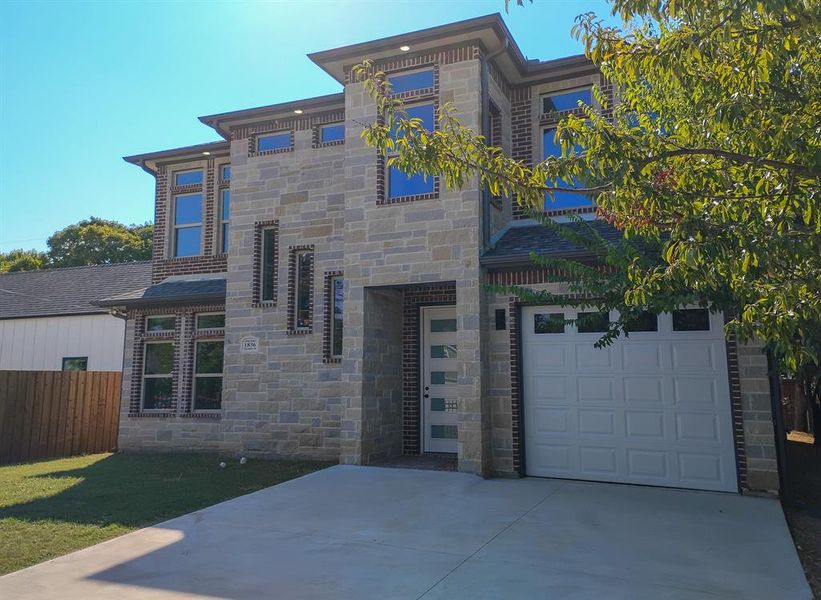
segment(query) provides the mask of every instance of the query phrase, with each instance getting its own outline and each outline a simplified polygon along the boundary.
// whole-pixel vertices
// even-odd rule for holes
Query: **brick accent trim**
[[[315,267],[314,245],[289,246],[288,267],[288,285],[287,292],[288,296],[287,315],[288,324],[286,333],[290,335],[305,334],[309,334],[313,333],[314,314],[314,281],[313,283]],[[309,252],[311,256],[310,269],[308,283],[310,287],[309,294],[309,306],[308,306],[310,327],[297,327],[296,318],[296,292],[297,260],[298,253]]]
[[[129,393],[129,409],[128,414],[129,418],[200,416],[219,417],[216,411],[191,413],[191,390],[193,371],[193,339],[200,339],[200,335],[193,336],[196,314],[208,312],[225,312],[225,305],[219,305],[190,305],[145,309],[132,309],[128,314],[128,320],[134,323],[134,336],[132,370]],[[142,411],[142,395],[144,347],[146,341],[171,341],[174,345],[174,360],[172,374],[172,409]],[[175,318],[175,329],[171,332],[145,332],[146,317],[172,314]],[[217,334],[217,330],[208,330],[201,333]],[[212,337],[222,337],[225,333],[219,329],[219,336]]]
[[[253,265],[252,288],[252,307],[276,306],[278,293],[278,276],[279,248],[279,220],[255,221],[254,230]],[[273,241],[274,266],[273,275],[273,298],[270,300],[263,301],[261,297],[262,293],[262,266],[263,232],[268,229],[274,230]]]
[[[336,123],[340,123],[344,125],[344,112],[339,120],[330,120],[326,122],[321,122],[314,125],[312,129],[312,148],[314,149],[330,147],[344,145],[345,141],[344,138],[340,140],[334,140],[327,142],[322,142],[321,135],[322,129],[324,126]]]
[[[747,468],[747,458],[744,434],[743,413],[741,394],[737,337],[732,333],[726,340],[726,346],[730,400],[731,406],[732,424],[735,452],[737,480],[740,491],[748,489]],[[725,324],[728,319],[725,315]]]
[[[308,130],[322,124],[345,120],[344,106],[339,108],[322,112],[299,115],[293,115],[276,119],[270,119],[231,130],[232,140],[240,140],[254,137],[258,135],[290,130],[291,132]]]
[[[481,58],[481,41],[474,40],[455,45],[441,47],[416,53],[409,53],[394,57],[390,59],[375,63],[373,70],[387,72],[415,69],[431,64],[450,64]],[[361,79],[354,77],[350,65],[345,67],[345,85],[361,81]]]
[[[522,407],[521,385],[520,344],[521,335],[520,326],[520,308],[516,296],[510,296],[508,310],[509,334],[509,358],[510,364],[511,408],[512,450],[513,470],[521,476],[525,476],[525,467],[522,449],[523,445],[524,429],[521,417]]]
[[[455,282],[442,282],[432,284],[413,286],[403,290],[403,365],[402,369],[403,385],[403,454],[412,455],[421,453],[421,435],[420,386],[421,368],[420,352],[421,334],[420,311],[421,306],[440,305],[456,305]]]
[[[334,270],[332,271],[326,271],[324,275],[324,293],[323,336],[323,362],[328,364],[341,362],[341,357],[332,356],[332,327],[333,313],[334,291],[332,285],[334,278],[343,277],[343,270]]]

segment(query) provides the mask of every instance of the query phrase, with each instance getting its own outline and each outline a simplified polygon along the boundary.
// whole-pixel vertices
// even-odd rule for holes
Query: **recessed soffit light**
[[[401,45],[399,49],[404,52],[406,52],[410,50],[410,47],[406,45],[403,45],[402,47]]]
[[[301,109],[295,109],[293,112],[296,114],[303,114],[303,110]]]

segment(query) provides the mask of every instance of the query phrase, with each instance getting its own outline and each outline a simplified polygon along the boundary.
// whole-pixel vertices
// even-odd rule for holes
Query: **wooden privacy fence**
[[[9,464],[47,458],[63,457],[87,453],[106,452],[116,449],[118,427],[121,372],[4,371],[0,371],[0,464]]]

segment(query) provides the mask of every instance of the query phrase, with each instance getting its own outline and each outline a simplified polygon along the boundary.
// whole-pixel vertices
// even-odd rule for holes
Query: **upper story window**
[[[222,165],[220,172],[220,177],[221,181],[227,182],[231,180],[231,165]]]
[[[420,90],[429,89],[434,87],[434,72],[432,68],[420,71],[391,75],[387,78],[392,87],[392,92],[396,94]]]
[[[202,220],[202,194],[187,194],[174,196],[174,238],[173,255],[177,257],[200,256]]]
[[[184,171],[174,173],[174,185],[177,186],[198,185],[203,183],[203,170],[200,169]]]
[[[324,144],[341,141],[344,141],[345,135],[345,127],[344,123],[336,123],[322,126],[320,130],[320,142]]]
[[[226,189],[221,191],[221,230],[220,235],[221,253],[227,253],[229,248],[229,233],[230,211],[230,190]]]
[[[260,135],[257,139],[257,152],[263,152],[275,150],[289,149],[292,144],[292,138],[290,130],[289,131],[272,134]]]
[[[592,92],[590,88],[581,89],[542,96],[542,114],[572,110],[578,108],[579,100],[588,106],[592,105]]]
[[[558,191],[553,193],[552,200],[549,194],[545,194],[545,210],[556,210],[591,206],[593,202],[589,196],[567,192],[560,192]],[[554,126],[543,130],[543,159],[551,156],[562,157],[562,152],[561,144],[555,139],[556,129]],[[556,187],[565,187],[567,188],[576,187],[578,183],[574,177],[571,182],[567,182],[560,178],[554,182]]]
[[[434,177],[426,177],[421,174],[407,174],[395,166],[390,166],[387,175],[388,198],[397,198],[409,196],[415,196],[434,193],[435,188]],[[410,105],[406,109],[408,119],[420,119],[424,128],[433,131],[435,122],[435,107],[433,103]],[[393,139],[402,136],[397,132],[392,130],[391,134]]]

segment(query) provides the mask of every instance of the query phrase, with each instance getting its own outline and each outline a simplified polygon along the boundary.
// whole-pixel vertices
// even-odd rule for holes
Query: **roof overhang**
[[[496,64],[512,84],[534,81],[546,81],[597,72],[596,68],[583,54],[548,61],[528,60],[521,51],[499,13],[488,15],[430,28],[309,54],[309,58],[341,84],[345,84],[345,72],[351,66],[367,58],[377,62],[400,55],[409,57],[436,48],[470,42],[478,43],[486,55],[494,55]],[[411,47],[407,54],[399,49],[403,46]]]
[[[230,139],[230,130],[233,128],[262,121],[308,115],[312,113],[323,112],[338,108],[344,108],[344,93],[338,93],[253,108],[198,117],[200,121],[215,130],[226,139]],[[294,113],[297,109],[301,113]]]
[[[230,143],[223,140],[211,142],[190,146],[123,157],[126,162],[137,165],[153,175],[157,174],[157,166],[162,163],[169,163],[200,159],[204,156],[217,155],[227,155],[230,151]]]

